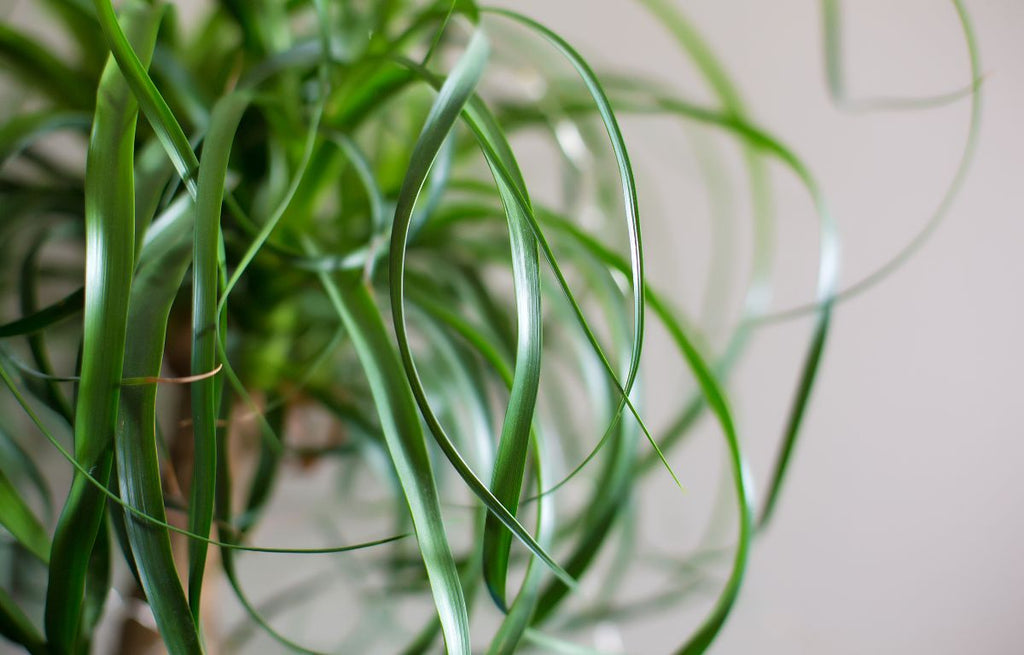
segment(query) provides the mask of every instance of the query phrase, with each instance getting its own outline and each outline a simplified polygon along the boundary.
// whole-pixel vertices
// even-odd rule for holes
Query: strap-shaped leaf
[[[403,365],[417,403],[438,445],[472,491],[488,508],[493,515],[568,584],[573,585],[573,581],[536,542],[515,518],[513,514],[479,479],[466,462],[431,409],[412,355],[405,318],[404,298],[406,241],[416,199],[426,179],[431,164],[442,144],[471,96],[486,60],[487,46],[483,33],[477,30],[466,51],[443,85],[422,130],[399,195],[393,228],[389,264],[393,321]],[[513,213],[510,222],[516,222],[530,212],[528,202],[522,199],[522,184],[512,180],[520,179],[514,159],[506,142],[495,140],[494,130],[479,133],[481,139],[489,139],[490,149],[503,163],[505,175],[495,175],[507,207]],[[504,600],[496,596],[495,601],[502,605]],[[426,72],[413,66],[414,71]],[[493,167],[497,161],[488,160]],[[511,189],[516,184],[518,193]]]
[[[95,115],[87,160],[86,185],[86,274],[81,376],[76,407],[75,438],[75,458],[104,484],[109,474],[124,354],[129,293],[134,265],[134,204],[133,159],[138,106],[113,59],[106,66],[98,90]],[[83,593],[88,563],[107,503],[90,481],[76,473],[53,539],[45,620],[48,642],[58,655],[74,650],[81,616]],[[148,58],[154,48],[160,11],[143,3],[132,2],[125,11],[125,26],[139,52]]]
[[[319,278],[351,338],[371,388],[388,449],[407,502],[440,620],[447,652],[467,655],[471,652],[467,609],[459,576],[446,534],[430,460],[412,392],[379,311],[367,287],[362,283],[358,274],[343,274],[343,281],[339,285],[326,273],[320,272]]]
[[[251,99],[250,94],[236,93],[224,97],[214,108],[200,164],[193,245],[192,366],[192,375],[199,375],[216,368],[218,335],[220,329],[218,303],[221,281],[218,255],[221,247],[220,217],[225,193],[225,184],[231,148],[238,124]],[[189,507],[189,530],[204,537],[209,535],[213,520],[216,499],[218,384],[214,377],[206,377],[191,385],[194,452],[192,484]],[[189,544],[189,573],[188,596],[193,615],[198,625],[202,587],[208,546],[205,542],[193,540]]]
[[[192,222],[192,202],[178,202],[151,231],[153,235],[142,249],[130,299],[124,377],[160,376],[169,312],[191,260],[189,232]],[[202,645],[175,567],[168,530],[125,512],[125,527],[141,583],[164,641],[171,653],[201,653]],[[156,430],[157,384],[125,386],[122,390],[115,444],[120,495],[127,504],[148,515],[166,521]]]
[[[78,110],[89,110],[93,103],[92,87],[88,79],[35,40],[16,30],[11,23],[0,21],[0,61],[29,88],[36,87],[58,106]]]
[[[23,335],[30,335],[43,330],[82,311],[84,304],[85,291],[83,287],[72,292],[63,298],[27,316],[0,326],[0,338]]]
[[[49,651],[43,637],[25,614],[4,589],[0,589],[0,634],[13,642],[22,646],[32,655],[48,655]]]
[[[49,563],[50,540],[45,530],[17,489],[2,471],[0,471],[0,525],[7,529],[16,540],[43,563]]]

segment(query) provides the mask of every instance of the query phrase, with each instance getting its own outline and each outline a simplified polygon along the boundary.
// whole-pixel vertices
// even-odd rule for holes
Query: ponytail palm
[[[703,653],[718,635],[739,592],[754,536],[773,514],[821,364],[835,303],[877,282],[908,257],[940,221],[963,176],[959,175],[919,238],[876,276],[841,290],[837,228],[811,170],[787,145],[758,125],[709,47],[671,2],[642,0],[692,59],[719,101],[714,107],[694,104],[658,82],[599,74],[564,38],[527,16],[470,2],[219,1],[188,29],[168,1],[45,0],[47,27],[73,46],[73,56],[56,55],[14,24],[0,24],[0,53],[5,81],[25,97],[0,113],[0,196],[4,217],[6,315],[0,329],[0,371],[12,410],[0,422],[0,521],[14,544],[4,560],[16,583],[0,588],[0,634],[32,653],[87,653],[113,588],[126,589],[110,570],[119,556],[172,654],[213,649],[210,581],[225,579],[251,622],[289,651],[426,651],[511,653],[526,650],[577,652],[579,626],[674,608],[698,587],[681,578],[668,592],[627,601],[621,592],[632,566],[649,565],[635,534],[641,486],[652,476],[668,476],[675,491],[659,500],[669,516],[686,500],[671,457],[705,414],[714,421],[727,454],[734,528],[730,548],[680,552],[663,573],[728,570],[703,618],[668,646],[682,653]],[[741,316],[727,334],[713,334],[680,307],[671,281],[647,278],[642,235],[658,218],[647,215],[619,120],[626,115],[658,115],[719,130],[742,147],[755,218],[753,262]],[[764,321],[805,314],[815,317],[774,466],[759,504],[726,383],[753,330]],[[277,624],[274,607],[250,599],[240,556],[248,550],[281,571],[295,558],[330,557],[355,588],[374,587],[356,606],[336,606],[338,614],[366,616],[361,635],[334,634],[336,647],[318,646]],[[817,210],[820,247],[816,299],[793,312],[766,314],[772,260],[769,164],[779,164],[805,187]],[[334,470],[338,489],[332,530],[366,537],[297,547],[274,545],[275,498],[316,468]],[[648,423],[642,363],[646,321],[665,331],[693,386],[676,395],[667,428]],[[837,2],[824,2],[830,91],[842,101]],[[876,101],[921,109],[970,96],[974,119],[961,170],[970,161],[980,97],[974,80],[966,91],[931,99]],[[420,624],[382,611],[392,595],[409,594],[432,607]],[[64,457],[71,484],[38,463],[37,432]],[[525,137],[541,137],[557,157],[529,165],[516,151]],[[515,81],[532,57],[550,74],[539,92]],[[311,584],[284,605],[333,602]],[[980,69],[967,15],[957,2],[975,78]],[[538,167],[562,181],[561,194],[535,187]],[[35,594],[17,580],[34,576],[46,591]],[[331,419],[320,433],[305,426],[314,415]],[[242,632],[216,645],[246,649]]]

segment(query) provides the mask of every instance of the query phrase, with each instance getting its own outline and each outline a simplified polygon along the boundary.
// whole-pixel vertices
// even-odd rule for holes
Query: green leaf
[[[630,281],[633,292],[633,343],[625,382],[620,384],[621,396],[619,407],[614,413],[609,427],[593,452],[597,452],[607,440],[626,405],[639,421],[643,423],[630,402],[629,395],[638,375],[644,335],[644,262],[638,201],[634,176],[624,140],[612,107],[597,77],[584,59],[560,36],[536,21],[512,11],[500,9],[488,9],[488,11],[507,18],[535,32],[555,48],[574,68],[584,83],[607,132],[616,159],[623,196],[625,221],[628,233],[630,260]],[[582,326],[596,351],[600,350],[581,313],[577,312]],[[568,287],[562,278],[550,253],[545,246],[546,254],[567,293]],[[643,430],[648,436],[654,450],[661,456],[660,449],[644,425]],[[602,354],[603,363],[611,377],[615,379],[615,373]],[[675,478],[666,460],[665,468]],[[569,293],[571,304],[576,304]]]
[[[379,311],[369,291],[356,275],[345,274],[340,285],[335,283],[328,274],[321,272],[319,278],[352,340],[370,385],[390,455],[406,498],[440,620],[448,653],[471,653],[467,610],[458,572],[447,538],[430,461],[412,393]]]
[[[46,515],[52,519],[53,511],[53,504],[52,497],[48,483],[41,470],[18,441],[13,438],[7,431],[0,429],[0,470],[5,471],[8,476],[13,476],[17,482],[18,476],[26,476],[35,488],[44,505]]]
[[[10,118],[0,125],[0,162],[4,162],[27,146],[54,132],[70,129],[74,129],[84,132],[88,129],[91,117],[83,112],[47,109]]]
[[[89,79],[57,57],[36,40],[21,33],[7,22],[0,22],[0,62],[28,88],[36,87],[59,107],[65,107],[75,110],[90,110],[94,102],[93,85]]]
[[[10,532],[12,536],[43,563],[49,563],[50,540],[45,530],[16,488],[2,471],[0,471],[0,524]]]
[[[976,75],[977,71],[971,71],[976,76],[970,83],[959,89],[945,93],[918,97],[876,97],[854,98],[850,96],[846,87],[843,60],[842,3],[838,0],[821,0],[822,11],[825,61],[829,93],[834,103],[843,110],[854,112],[860,112],[926,109],[943,106],[964,98],[973,94],[976,86],[981,83],[981,77]],[[961,20],[963,20],[962,5],[958,2],[954,2]]]
[[[196,191],[196,177],[198,170],[198,160],[184,132],[147,72],[147,66],[143,62],[118,23],[110,0],[94,0],[98,21],[109,46],[112,56],[117,63],[140,108],[153,128],[189,191],[194,195]],[[153,11],[161,11],[162,5],[156,4]]]
[[[214,370],[217,364],[217,342],[220,329],[218,299],[221,280],[218,256],[221,245],[220,222],[229,157],[236,129],[251,100],[249,94],[237,93],[223,97],[214,108],[199,170],[192,264],[193,272],[192,339],[191,375],[200,375]],[[189,530],[194,533],[208,537],[212,524],[215,506],[218,402],[217,381],[214,377],[206,377],[191,384],[194,450],[192,486],[189,507]],[[205,542],[192,540],[189,545],[189,575],[188,596],[194,619],[198,627],[202,584],[206,562],[207,546]]]
[[[38,259],[42,249],[49,238],[67,236],[67,232],[77,236],[80,229],[77,225],[65,223],[56,228],[40,231],[28,248],[20,270],[19,280],[21,309],[24,314],[30,316],[35,314],[38,309],[37,289],[39,280],[38,269]],[[44,382],[43,397],[48,406],[59,414],[71,425],[73,421],[73,408],[56,381],[48,380]],[[55,375],[44,335],[40,333],[29,334],[27,339],[35,364],[41,372],[47,375]]]
[[[970,63],[971,77],[971,106],[967,133],[956,171],[936,207],[917,234],[893,256],[882,265],[859,280],[831,294],[831,303],[840,303],[859,295],[886,279],[909,262],[913,257],[930,239],[944,221],[958,196],[973,162],[980,131],[983,98],[981,88],[983,74],[977,42],[970,16],[961,0],[952,0],[963,35]],[[787,319],[820,310],[823,301],[820,297],[815,303],[772,313],[760,318],[764,321],[774,322]]]
[[[279,548],[243,545],[207,538],[148,515],[129,505],[91,474],[58,440],[27,401],[0,358],[0,378],[29,418],[50,444],[55,448],[62,458],[70,464],[76,472],[101,495],[133,516],[153,525],[182,535],[191,540],[198,540],[215,547],[270,554],[297,554],[316,555],[333,554],[369,548],[403,539],[409,535],[401,534],[358,544],[305,549],[297,548]]]
[[[35,334],[61,321],[76,315],[83,310],[85,297],[85,289],[81,288],[72,292],[63,298],[27,316],[0,326],[0,338]]]
[[[0,589],[0,634],[9,639],[16,644],[23,646],[30,655],[48,655],[49,651],[43,637],[29,619],[4,589]]]
[[[93,9],[87,0],[41,0],[41,4],[45,4],[50,11],[66,26],[67,30],[73,34],[78,46],[78,53],[84,67],[98,75],[101,71],[107,57],[108,53],[97,23]]]
[[[573,581],[536,542],[515,518],[513,514],[479,479],[466,462],[431,409],[413,359],[405,320],[404,297],[404,276],[407,236],[416,199],[425,181],[433,160],[470,96],[486,60],[487,46],[482,33],[478,29],[466,51],[443,85],[427,119],[409,165],[396,208],[389,264],[393,321],[403,366],[417,404],[440,448],[472,491],[503,524],[569,585],[575,585]],[[506,144],[494,141],[495,131],[479,132],[480,138],[504,147],[500,157],[506,162],[505,177],[497,177],[500,193],[511,202],[505,207],[514,207],[511,222],[530,212],[528,202],[511,191],[513,175],[509,170],[516,170],[514,160]],[[504,600],[496,596],[495,601],[502,606]],[[495,153],[495,145],[490,145],[491,153]],[[496,161],[488,160],[493,169]]]
[[[134,205],[133,160],[137,106],[117,66],[111,60],[105,69],[100,83],[87,160],[86,189],[86,275],[81,376],[76,407],[75,458],[103,484],[109,475],[124,353],[129,292],[134,264]],[[76,475],[56,529],[51,552],[45,622],[48,641],[57,655],[74,651],[81,617],[83,594],[89,560],[106,506],[103,498],[87,478]],[[144,55],[153,52],[160,12],[144,4],[131,3],[125,13],[126,29]]]
[[[128,320],[129,329],[123,374],[125,378],[160,376],[169,312],[191,260],[189,231],[192,226],[192,202],[177,202],[150,231],[150,237],[141,251],[130,298]],[[124,503],[147,515],[166,521],[156,428],[157,384],[122,387],[115,443],[119,490]],[[125,512],[125,528],[137,568],[139,579],[165,643],[171,653],[201,653],[203,648],[175,567],[168,530]]]
[[[513,378],[492,474],[491,489],[496,499],[514,516],[517,512],[523,481],[540,379],[542,339],[540,277],[538,246],[527,218],[503,182],[498,181],[507,215],[510,238],[518,331]],[[399,279],[403,272],[398,269],[412,217],[412,207],[426,179],[425,174],[435,159],[460,113],[473,91],[486,63],[487,45],[482,33],[477,31],[459,64],[451,72],[426,122],[400,195],[393,235],[391,280]],[[505,606],[505,591],[512,535],[495,515],[488,513],[485,524],[483,546],[484,577],[492,596],[501,608]],[[525,184],[520,177],[515,181],[525,194]]]

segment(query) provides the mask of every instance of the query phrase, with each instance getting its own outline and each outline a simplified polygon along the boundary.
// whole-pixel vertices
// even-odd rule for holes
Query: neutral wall
[[[1024,532],[1024,495],[1018,469],[1024,455],[1020,335],[1024,322],[1019,285],[1024,274],[1021,172],[1024,40],[1024,4],[1010,0],[969,1],[987,74],[981,140],[969,179],[943,227],[913,261],[880,286],[837,309],[834,332],[797,456],[775,522],[757,545],[740,602],[713,653],[1018,653],[1024,646],[1017,618],[1024,605],[1024,569],[1017,557]],[[707,0],[682,3],[735,76],[757,119],[802,154],[822,183],[845,237],[843,281],[856,281],[889,258],[930,215],[953,174],[966,131],[968,104],[907,114],[845,115],[829,105],[824,84],[819,7],[810,1]],[[846,4],[849,81],[853,95],[926,94],[957,88],[969,77],[952,4],[923,0],[860,0]],[[607,63],[677,75],[683,89],[700,95],[692,70],[633,2],[525,1],[516,5],[542,16]],[[777,371],[791,369],[807,324],[766,329],[736,384],[742,426],[755,451],[755,469],[763,478],[769,461],[762,443],[776,433],[782,419],[784,387]],[[780,306],[810,295],[814,261],[803,254],[814,241],[800,234],[814,217],[797,187],[780,175]],[[658,622],[658,634],[636,635],[646,644],[634,652],[661,652],[679,622]],[[666,242],[647,239],[654,258]],[[665,149],[649,140],[636,148]],[[673,245],[686,241],[685,235],[673,234]]]

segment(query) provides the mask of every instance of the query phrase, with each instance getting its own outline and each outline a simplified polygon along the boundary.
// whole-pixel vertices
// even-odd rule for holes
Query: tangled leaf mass
[[[670,0],[638,0],[678,44],[715,96],[715,105],[697,105],[659,81],[596,70],[565,38],[529,17],[471,1],[219,0],[185,30],[172,2],[43,0],[47,29],[72,46],[61,55],[15,23],[0,22],[0,77],[19,97],[0,110],[0,185],[4,257],[0,376],[9,392],[0,425],[0,522],[13,545],[0,557],[8,583],[0,588],[0,635],[36,655],[88,652],[112,587],[111,558],[123,557],[170,653],[204,653],[209,632],[202,600],[212,578],[224,576],[249,618],[217,646],[240,653],[259,630],[293,652],[472,652],[470,635],[488,635],[487,652],[590,652],[579,632],[590,625],[664,613],[693,596],[715,595],[702,620],[665,647],[701,654],[715,641],[739,593],[752,544],[775,510],[821,364],[835,307],[889,276],[921,247],[944,218],[969,169],[980,118],[981,68],[968,14],[959,0],[950,3],[961,23],[972,76],[962,88],[928,98],[851,98],[844,88],[840,0],[822,0],[827,90],[839,109],[855,112],[928,109],[970,101],[971,122],[957,173],[916,237],[869,277],[840,287],[838,228],[811,170],[784,142],[761,127],[701,34]],[[739,318],[726,334],[712,334],[646,273],[642,233],[660,220],[644,211],[620,119],[655,115],[722,133],[740,146],[751,200],[752,263],[716,258],[708,278],[711,314],[724,315],[721,288],[730,268],[750,270]],[[645,481],[662,474],[684,487],[669,462],[705,413],[721,432],[731,478],[732,545],[655,557],[639,537]],[[760,486],[750,473],[726,384],[757,326],[803,315],[815,317],[772,471]],[[768,166],[775,163],[805,186],[818,215],[820,244],[816,297],[804,307],[770,310],[774,221]],[[332,545],[268,546],[255,529],[274,522],[272,503],[282,489],[312,469],[332,471],[337,495],[309,501],[310,536],[329,506]],[[692,383],[664,427],[648,424],[641,364],[648,318],[665,331]],[[333,635],[331,648],[314,648],[274,620],[278,613],[327,599],[334,578],[361,594],[344,612],[362,617],[362,627]],[[248,598],[241,556],[248,551],[279,558],[337,554],[334,568],[260,603]],[[549,141],[555,161],[523,163],[513,146],[526,134]],[[433,604],[423,624],[388,613],[395,593]],[[669,583],[663,589],[626,591],[637,567],[656,567]],[[538,172],[563,182],[555,200],[530,188]],[[57,471],[34,435],[50,440],[73,479]],[[545,83],[516,89],[517,71],[531,66]],[[311,416],[330,417],[324,435],[304,426]],[[687,497],[660,498],[667,513]],[[706,159],[709,184],[722,172]],[[595,578],[600,594],[582,591]]]

